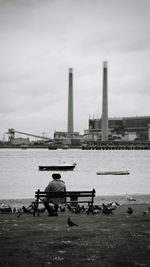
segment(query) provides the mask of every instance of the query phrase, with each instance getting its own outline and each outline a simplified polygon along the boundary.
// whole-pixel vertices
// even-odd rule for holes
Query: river
[[[0,199],[25,198],[30,198],[34,197],[34,192],[39,188],[43,190],[51,179],[52,171],[38,171],[38,165],[48,165],[57,163],[61,160],[71,163],[78,163],[73,171],[69,171],[61,172],[62,178],[65,182],[68,190],[90,190],[95,188],[96,194],[101,196],[110,195],[137,194],[150,194],[150,150],[116,150],[89,150],[71,149],[65,150],[59,149],[55,150],[41,149],[29,149],[25,150],[19,149],[0,149]],[[131,173],[128,175],[97,175],[97,171],[121,171],[123,170],[127,170]]]

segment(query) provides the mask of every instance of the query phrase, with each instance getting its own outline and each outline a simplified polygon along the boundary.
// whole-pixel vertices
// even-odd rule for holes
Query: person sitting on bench
[[[53,173],[52,176],[53,180],[49,183],[45,189],[45,192],[64,192],[66,191],[66,187],[64,181],[60,179],[61,177],[62,176],[58,173]],[[48,212],[49,216],[56,216],[58,215],[57,211],[58,211],[59,204],[65,203],[64,202],[64,198],[50,198],[45,197],[43,200],[43,203]],[[50,202],[50,206],[49,204]]]

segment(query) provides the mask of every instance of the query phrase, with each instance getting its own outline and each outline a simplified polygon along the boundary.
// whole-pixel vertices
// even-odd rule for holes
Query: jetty
[[[140,143],[132,142],[102,142],[98,144],[95,143],[94,145],[93,143],[89,144],[83,144],[82,146],[82,150],[150,150],[150,142],[138,142]]]

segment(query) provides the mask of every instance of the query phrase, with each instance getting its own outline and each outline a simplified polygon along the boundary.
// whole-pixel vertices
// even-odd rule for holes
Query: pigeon
[[[61,206],[60,207],[60,211],[63,212],[65,211],[65,207]]]
[[[133,209],[130,207],[128,207],[127,213],[130,214],[134,213],[133,212]]]
[[[71,205],[69,204],[68,203],[67,207],[69,211],[72,211]]]
[[[126,193],[126,197],[129,202],[136,201],[136,199],[135,199],[131,196],[127,194]]]
[[[99,205],[94,205],[94,209],[99,210],[101,210],[101,206]]]
[[[78,214],[81,212],[81,208],[80,205],[77,205],[74,211],[77,215]]]
[[[116,202],[112,202],[111,206],[114,207],[118,208],[119,206],[120,208],[120,204],[119,203],[115,201]]]
[[[67,222],[70,227],[77,226],[79,225],[76,224],[72,221],[71,220],[69,216]]]
[[[84,204],[81,208],[81,212],[83,212],[87,209],[84,207]]]
[[[145,215],[149,214],[148,213],[148,210],[144,210],[143,213]]]
[[[118,208],[119,206],[120,208],[120,204],[116,202],[112,202],[105,205],[103,202],[103,208],[104,206],[110,210],[112,210],[112,211]]]
[[[30,209],[29,211],[25,206],[22,206],[22,209],[24,213],[30,213]]]
[[[107,207],[103,202],[102,207],[102,211],[103,213],[108,215],[112,213],[112,209]]]

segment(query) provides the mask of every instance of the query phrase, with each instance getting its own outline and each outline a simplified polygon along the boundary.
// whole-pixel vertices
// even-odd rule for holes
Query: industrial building
[[[150,129],[149,131],[150,125],[150,116],[142,116],[138,117],[133,117],[113,118],[109,118],[108,121],[108,128],[109,140],[113,140],[118,139],[127,141],[140,140],[150,140],[150,133],[149,135]],[[89,136],[94,136],[95,140],[99,140],[101,139],[102,119],[97,118],[95,119],[89,119],[89,127],[88,132]]]
[[[57,146],[62,145],[75,146],[79,146],[81,143],[81,138],[79,132],[73,132],[72,134],[67,132],[55,131],[54,134],[54,138],[55,144],[59,145]]]
[[[102,87],[102,114],[101,118],[91,119],[89,119],[89,128],[85,133],[85,137],[84,139],[88,141],[106,141],[113,140],[117,141],[121,140],[126,141],[133,141],[137,140],[150,141],[150,116],[136,117],[111,118],[109,118],[108,113],[108,66],[107,61],[103,61],[103,69],[102,78],[103,82]]]

